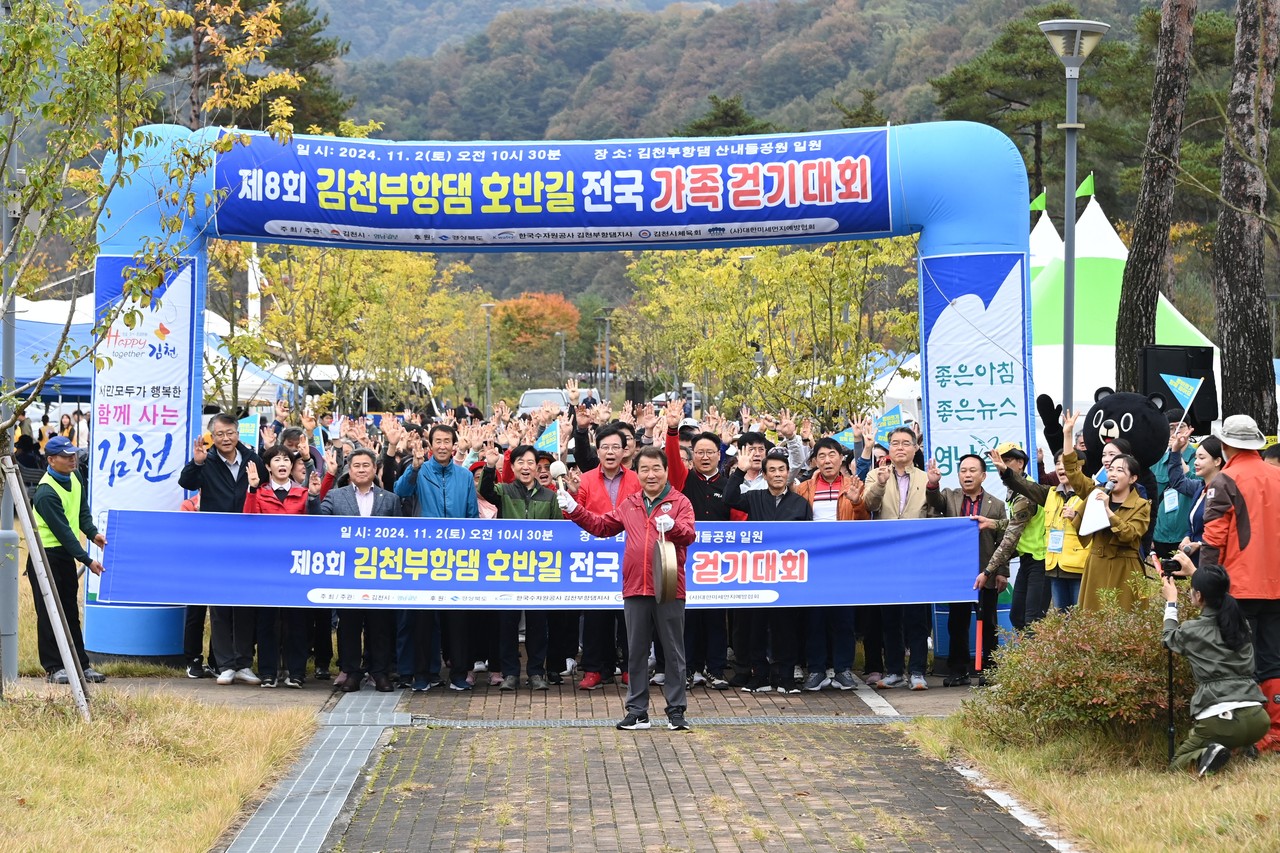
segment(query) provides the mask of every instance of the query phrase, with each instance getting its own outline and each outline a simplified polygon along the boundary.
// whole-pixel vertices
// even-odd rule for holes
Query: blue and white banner
[[[163,287],[154,294],[152,304],[141,306],[141,319],[131,328],[118,316],[95,352],[103,362],[95,374],[90,436],[91,452],[91,501],[96,525],[102,527],[108,509],[178,509],[185,495],[177,480],[197,435],[201,433],[202,382],[199,325],[203,315],[197,302],[197,262],[192,258],[168,276]],[[137,262],[131,257],[99,255],[95,269],[96,306],[99,318],[120,302],[126,278]]]
[[[1008,440],[1027,448],[1035,447],[1032,396],[1030,300],[1025,254],[994,253],[921,257],[919,282],[922,354],[923,415],[925,420],[926,455],[936,460],[946,486],[956,486],[959,457],[972,452],[986,458],[989,450]]]
[[[250,134],[251,144],[237,145],[217,157],[213,181],[222,198],[213,217],[217,237],[382,248],[418,248],[432,251],[610,249],[646,249],[847,239],[854,236],[887,236],[891,229],[886,128],[730,138],[515,142],[396,142],[299,136],[282,145],[263,134]]]
[[[623,538],[595,539],[570,522],[540,522],[134,512],[111,512],[100,598],[111,603],[485,609],[566,608],[606,609],[621,606]],[[922,603],[971,600],[978,563],[977,522],[968,518],[891,521],[732,523],[701,523],[686,560],[687,602],[696,607]]]

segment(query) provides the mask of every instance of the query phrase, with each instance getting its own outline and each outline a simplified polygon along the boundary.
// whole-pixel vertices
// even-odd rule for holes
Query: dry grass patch
[[[1162,738],[1153,736],[1141,752],[1151,759],[1134,765],[1134,744],[1118,745],[1100,737],[1074,736],[1031,746],[995,745],[985,741],[956,718],[914,721],[905,731],[929,755],[971,760],[991,780],[1043,815],[1054,830],[1082,841],[1088,848],[1112,851],[1139,851],[1280,850],[1280,787],[1275,783],[1280,759],[1268,755],[1256,761],[1234,758],[1224,772],[1204,780],[1165,770],[1166,747]]]
[[[201,851],[209,849],[240,814],[246,804],[263,793],[264,786],[283,773],[317,727],[312,709],[268,711],[206,706],[169,696],[94,693],[92,725],[81,721],[67,692],[8,690],[0,714],[0,851],[63,850]]]

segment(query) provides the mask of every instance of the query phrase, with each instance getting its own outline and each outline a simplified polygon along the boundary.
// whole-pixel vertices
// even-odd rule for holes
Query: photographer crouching
[[[1264,707],[1265,698],[1254,678],[1253,651],[1249,626],[1236,599],[1230,595],[1230,579],[1222,567],[1215,564],[1196,565],[1179,549],[1163,567],[1153,554],[1151,563],[1162,571],[1162,587],[1165,603],[1162,640],[1167,649],[1188,659],[1197,686],[1190,704],[1195,723],[1188,736],[1177,749],[1171,767],[1183,771],[1194,766],[1199,777],[1219,770],[1229,761],[1232,749],[1251,746],[1267,732],[1271,721]],[[1177,610],[1178,591],[1173,572],[1190,578],[1190,602],[1201,608],[1201,616],[1179,625]]]

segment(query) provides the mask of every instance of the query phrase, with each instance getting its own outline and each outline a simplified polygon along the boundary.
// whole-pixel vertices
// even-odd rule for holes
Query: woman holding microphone
[[[1129,581],[1143,574],[1140,550],[1143,537],[1149,525],[1150,505],[1137,491],[1136,486],[1142,468],[1135,458],[1127,454],[1115,455],[1107,468],[1107,487],[1100,486],[1082,472],[1074,447],[1073,431],[1079,413],[1064,412],[1064,448],[1062,462],[1069,484],[1078,496],[1085,500],[1086,510],[1074,521],[1076,530],[1091,512],[1103,511],[1109,524],[1094,532],[1079,537],[1090,549],[1082,577],[1079,606],[1086,609],[1097,609],[1100,604],[1099,591],[1113,588],[1121,605],[1127,609],[1133,609],[1134,593]],[[1089,504],[1095,501],[1101,506],[1096,510],[1089,510]]]

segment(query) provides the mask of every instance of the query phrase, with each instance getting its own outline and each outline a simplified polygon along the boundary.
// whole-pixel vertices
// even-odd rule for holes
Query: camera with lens
[[[1180,564],[1176,559],[1170,558],[1164,558],[1160,559],[1162,574],[1165,577],[1172,577],[1180,570]]]

